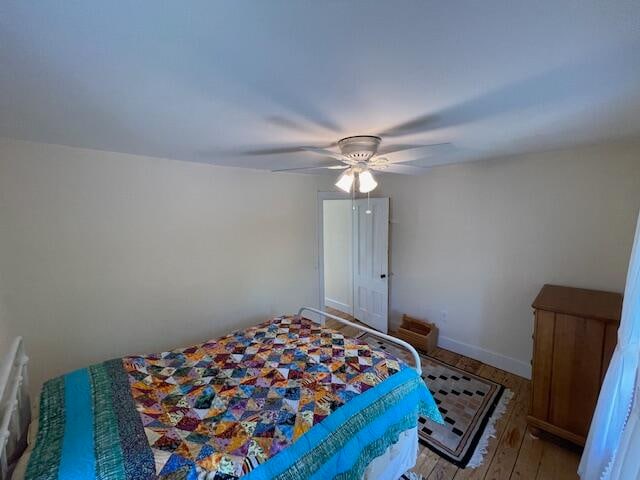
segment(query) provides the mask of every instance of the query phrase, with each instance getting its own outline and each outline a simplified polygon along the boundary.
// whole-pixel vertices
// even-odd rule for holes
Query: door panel
[[[355,307],[355,317],[364,323],[385,333],[388,331],[388,254],[389,198],[354,200],[353,231],[354,273]]]

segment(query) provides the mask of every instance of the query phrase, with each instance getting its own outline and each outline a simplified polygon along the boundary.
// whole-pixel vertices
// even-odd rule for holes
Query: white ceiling
[[[94,1],[80,2],[3,0],[0,5],[0,136],[83,147],[219,164],[269,169],[303,166],[319,160],[310,153],[262,156],[241,154],[246,150],[293,145],[326,145],[343,136],[391,131],[382,144],[399,143],[453,142],[452,148],[434,149],[420,162],[423,166],[562,147],[640,134],[640,4],[637,0],[465,1],[230,1],[220,2]]]

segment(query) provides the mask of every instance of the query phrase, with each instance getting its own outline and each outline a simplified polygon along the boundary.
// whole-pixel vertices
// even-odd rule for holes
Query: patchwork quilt
[[[111,360],[47,381],[42,390],[39,431],[27,470],[26,479],[185,479],[246,480],[326,478],[359,479],[369,462],[396,441],[400,432],[416,426],[419,414],[443,422],[432,397],[415,371],[398,359],[363,342],[299,317],[279,317],[257,326],[206,343],[162,353]]]

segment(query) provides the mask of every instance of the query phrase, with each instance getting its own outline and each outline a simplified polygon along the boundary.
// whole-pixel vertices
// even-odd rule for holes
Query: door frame
[[[318,288],[319,293],[318,302],[318,308],[324,312],[325,307],[324,302],[325,297],[324,272],[324,212],[323,210],[324,200],[352,200],[351,194],[335,191],[317,191],[317,217],[316,221],[317,225],[317,246],[318,252],[317,259],[318,281]]]
[[[353,198],[351,194],[339,191],[317,191],[317,198],[316,223],[317,240],[316,238],[317,249],[318,293],[319,291],[318,302],[318,309],[324,311],[325,292],[324,283],[324,225],[323,210],[324,200],[354,200],[366,198],[366,195],[357,195]],[[391,224],[393,223],[391,219],[391,198],[383,194],[379,195],[370,195],[370,198],[389,198],[389,223],[388,258],[387,276],[388,282],[388,296],[387,309],[389,314],[389,305],[391,289],[391,261],[390,257],[391,249]]]

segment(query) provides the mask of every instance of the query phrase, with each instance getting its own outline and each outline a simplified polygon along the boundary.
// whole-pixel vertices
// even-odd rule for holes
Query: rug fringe
[[[476,468],[482,464],[485,454],[487,453],[487,449],[490,438],[494,438],[496,436],[495,423],[505,412],[508,404],[513,397],[513,393],[510,389],[505,389],[501,398],[488,421],[482,436],[480,439],[472,456],[465,468]]]

